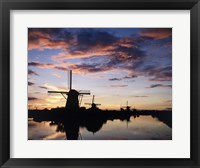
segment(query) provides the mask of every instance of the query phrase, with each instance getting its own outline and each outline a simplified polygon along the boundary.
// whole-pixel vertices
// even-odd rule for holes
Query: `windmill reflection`
[[[77,117],[73,116],[74,117],[69,118],[65,120],[64,119],[63,125],[64,123],[64,130],[66,135],[66,139],[71,140],[77,140],[79,136],[79,129],[80,125],[79,120]]]
[[[106,124],[106,120],[102,120],[104,119],[102,118],[97,119],[97,116],[90,117],[88,118],[80,119],[79,115],[71,115],[67,114],[69,115],[65,115],[65,119],[63,119],[60,121],[59,122],[53,121],[50,122],[50,126],[56,126],[56,132],[61,132],[65,133],[67,141],[68,140],[75,140],[79,139],[79,135],[80,135],[79,129],[82,127],[84,127],[90,132],[94,133],[99,131],[102,127],[105,122]]]
[[[49,118],[43,117],[42,119],[40,114],[38,116],[36,112],[34,116],[32,112],[32,116],[34,120],[35,121],[51,121],[49,126],[56,126],[56,132],[60,132],[65,133],[67,141],[68,140],[76,140],[81,139],[80,130],[80,128],[85,128],[90,132],[95,133],[101,130],[104,124],[106,124],[108,120],[109,121],[119,120],[123,122],[126,121],[127,125],[127,129],[128,127],[128,123],[132,122],[131,121],[130,118],[132,117],[137,118],[141,116],[150,116],[162,122],[170,128],[172,128],[172,118],[170,111],[155,112],[143,111],[131,113],[123,115],[122,116],[121,111],[109,111],[109,116],[107,111],[102,111],[86,110],[86,109],[73,114],[65,113],[64,115],[64,108],[62,109],[58,109],[57,113],[61,114],[59,110],[63,110],[62,117],[54,119],[53,118]]]

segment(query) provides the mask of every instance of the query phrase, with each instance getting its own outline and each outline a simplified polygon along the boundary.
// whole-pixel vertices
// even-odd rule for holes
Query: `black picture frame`
[[[200,114],[198,101],[200,94],[199,84],[200,82],[200,69],[198,65],[200,65],[200,23],[200,4],[199,0],[94,0],[96,1],[88,0],[14,0],[0,0],[0,38],[0,79],[0,139],[0,165],[5,168],[25,167],[35,167],[39,168],[50,167],[124,167],[132,166],[130,167],[153,167],[157,166],[162,167],[176,167],[195,168],[200,167]],[[190,146],[191,152],[191,158],[187,159],[176,159],[172,158],[162,159],[155,158],[155,159],[106,159],[102,158],[96,159],[79,159],[75,158],[71,159],[44,159],[36,158],[32,159],[14,158],[10,158],[10,83],[10,10],[49,10],[49,9],[53,10],[76,9],[97,9],[95,10],[103,9],[105,10],[110,9],[114,10],[118,9],[129,10],[174,10],[172,9],[181,10],[190,10],[191,38],[191,77],[190,81],[191,87],[191,98],[190,96],[191,109],[189,113],[191,114],[191,142]]]

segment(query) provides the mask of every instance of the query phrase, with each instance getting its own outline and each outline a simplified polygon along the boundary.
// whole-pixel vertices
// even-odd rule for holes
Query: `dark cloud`
[[[46,63],[48,64],[36,62],[32,61],[33,62],[28,62],[28,66],[31,66],[39,68],[48,69],[52,69],[64,71],[67,71],[71,68],[67,68],[62,66],[57,66],[56,64]],[[71,69],[74,69],[72,66]]]
[[[146,55],[145,51],[140,50],[142,49],[136,48],[131,48],[123,46],[119,46],[121,45],[117,46],[118,47],[110,51],[114,52],[114,55],[118,56],[119,60],[123,60],[121,61],[125,60],[126,61],[142,59]]]
[[[135,75],[128,75],[130,76],[125,76],[121,78],[110,78],[109,81],[120,81],[124,79],[132,79],[138,77]]]
[[[30,82],[28,82],[28,86],[31,86],[35,84],[36,83]]]
[[[35,72],[29,69],[28,71],[28,75],[34,75],[38,76],[39,75]]]
[[[55,66],[54,69],[64,71],[69,71],[69,68],[62,67],[58,66]]]
[[[123,79],[119,78],[111,78],[108,80],[113,81],[119,81]]]
[[[49,89],[47,87],[43,86],[39,86],[39,88],[45,89]]]
[[[129,79],[136,78],[138,76],[133,74],[128,76],[122,77],[125,79]]]
[[[118,38],[107,32],[103,31],[96,30],[92,29],[87,29],[80,31],[80,32],[77,36],[77,44],[80,46],[85,46],[86,48],[94,46],[106,46],[110,45],[114,43],[118,40]]]
[[[41,66],[42,64],[38,62],[28,62],[28,66]]]
[[[108,51],[112,48],[116,46],[115,45],[118,40],[118,38],[112,34],[105,31],[98,30],[92,29],[82,29],[74,36],[76,37],[76,41],[68,50],[69,54],[67,55],[70,55],[74,57],[80,57],[82,56],[89,57],[87,56],[91,57],[91,56],[100,54],[101,55],[106,53],[110,53],[112,51]]]
[[[160,84],[155,84],[151,85],[148,87],[145,88],[155,88],[159,87],[168,88],[172,88],[172,85],[168,85]]]
[[[110,69],[110,67],[107,67],[103,65],[99,64],[86,64],[82,63],[84,64],[78,64],[71,67],[73,69],[79,70],[81,72],[85,72],[83,71],[93,73],[99,72],[103,72],[111,70]]]
[[[139,51],[136,55],[134,49],[132,56],[130,51],[130,53],[116,52],[115,55],[110,55],[106,57],[110,59],[109,60],[103,61],[100,63],[92,63],[94,64],[88,63],[84,63],[76,65],[72,67],[74,69],[78,69],[84,71],[91,72],[89,73],[103,72],[115,69],[129,70],[130,74],[122,78],[123,79],[128,79],[135,78],[139,76],[144,76],[148,77],[152,81],[171,81],[172,77],[172,67],[163,65],[159,66],[159,64],[153,64],[148,65],[148,61],[144,60],[146,59],[145,52],[141,52]],[[113,81],[118,79],[112,79],[109,81]],[[119,77],[118,80],[120,80]],[[140,56],[138,55],[141,54]]]
[[[49,66],[49,68],[53,66],[55,64],[46,63],[48,64],[37,62],[31,61],[33,62],[28,62],[28,66],[30,66],[42,68],[48,68]]]
[[[140,62],[144,60],[146,55],[145,51],[139,50],[141,49],[117,46],[115,49],[109,50],[113,53],[107,57],[111,58],[110,59],[110,60],[106,62],[104,66],[117,69],[118,68],[124,69],[128,69],[132,71],[138,62]]]
[[[139,73],[139,74],[144,76],[149,77],[150,81],[171,81],[172,77],[172,68],[171,64],[170,66],[161,66],[161,67],[155,64],[151,65],[144,65],[147,63],[142,63],[142,64],[132,69],[135,70]]]
[[[38,98],[34,97],[28,97],[28,101],[32,101],[39,100]]]
[[[109,85],[112,87],[120,88],[129,86],[127,85]]]
[[[71,32],[67,31],[65,30],[67,29],[55,28],[29,28],[28,31],[28,46],[29,50],[36,49],[42,50],[43,49],[62,49],[66,48],[73,43],[74,36],[73,36]]]
[[[129,69],[127,70],[133,69],[135,63],[136,63],[141,60],[143,60],[145,56],[145,52],[138,49],[118,46],[114,49],[108,51],[112,53],[109,55],[105,55],[104,54],[103,59],[105,58],[105,61],[98,62],[94,61],[93,60],[93,64],[89,63],[83,63],[75,66],[72,68],[78,69],[89,72],[93,73],[96,72],[101,72],[108,71],[114,69]],[[131,75],[133,76],[129,76],[125,77],[125,79],[132,78],[136,77],[136,75]],[[92,59],[96,58],[98,60],[100,59],[96,57],[89,57]],[[88,62],[88,59],[87,60]]]
[[[33,28],[35,29],[31,29],[30,28],[29,33],[32,32],[40,32],[46,34],[47,34],[55,40],[55,39],[60,40],[65,40],[67,39],[68,41],[73,39],[73,37],[72,33],[63,28],[35,28],[37,29]]]
[[[79,29],[79,31],[70,31],[70,29],[29,29],[30,37],[40,37],[40,43],[44,42],[47,47],[53,47],[56,41],[58,41],[57,46],[67,47],[67,54],[62,55],[63,61],[64,64],[67,58],[82,58],[81,63],[77,64],[64,66],[64,65],[47,64],[36,62],[29,62],[28,66],[32,66],[40,68],[48,68],[65,71],[72,69],[76,70],[80,72],[85,72],[92,73],[103,72],[113,70],[119,70],[126,71],[129,75],[119,78],[112,78],[108,80],[113,81],[135,78],[139,76],[143,76],[147,77],[152,81],[172,81],[171,51],[170,44],[166,49],[165,45],[171,43],[172,28],[148,28],[143,30],[142,28],[138,36],[122,37],[117,36],[109,31],[93,29]],[[159,53],[156,49],[159,48]],[[160,59],[161,56],[163,60]],[[156,46],[159,44],[159,47]]]
[[[149,70],[149,71],[148,75],[151,76],[155,76],[149,80],[154,81],[171,81],[172,79],[172,66],[166,66],[168,67],[164,67],[158,68],[154,67],[153,69]]]

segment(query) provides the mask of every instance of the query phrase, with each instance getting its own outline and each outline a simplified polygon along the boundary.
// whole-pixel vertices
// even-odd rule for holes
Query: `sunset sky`
[[[121,106],[125,106],[127,100],[132,108],[141,109],[165,109],[172,108],[172,28],[28,28],[28,103],[29,109],[38,109],[58,107],[64,107],[66,100],[59,94],[48,94],[47,90],[68,91],[69,86],[68,73],[69,69],[73,71],[73,75],[72,88],[78,90],[90,90],[91,95],[84,95],[80,106],[88,107],[83,103],[91,103],[92,99],[92,95],[95,95],[95,102],[101,104],[100,109],[114,109],[118,110]]]

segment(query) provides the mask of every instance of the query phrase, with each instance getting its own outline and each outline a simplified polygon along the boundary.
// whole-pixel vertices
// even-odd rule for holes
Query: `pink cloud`
[[[67,71],[74,67],[76,65],[67,62],[60,64],[51,64],[49,63],[45,64],[47,63],[42,63],[34,61],[30,61],[32,62],[28,62],[28,66],[29,66],[45,69],[52,69],[56,70]]]
[[[155,28],[150,29],[145,29],[145,31],[140,32],[140,35],[146,37],[158,39],[162,39],[167,38],[172,36],[172,29],[170,28]]]
[[[62,76],[62,75],[55,73],[52,74],[52,75],[58,78],[61,78]]]
[[[118,46],[119,45],[123,47],[130,48],[137,48],[139,47],[134,44],[134,39],[132,38],[123,38],[124,39],[120,39],[118,42]]]
[[[36,31],[31,31],[33,32],[29,32],[28,39],[28,50],[36,49],[40,50],[49,49],[63,49],[68,47],[69,46],[69,42],[62,40],[58,40],[54,39],[47,33]]]
[[[82,52],[84,51],[75,51],[71,53],[64,51],[65,52],[61,52],[58,54],[54,55],[51,57],[53,61],[58,62],[63,62],[68,59],[77,58],[86,58],[96,56],[108,55],[112,53],[108,51],[105,51],[100,49],[98,50]]]

